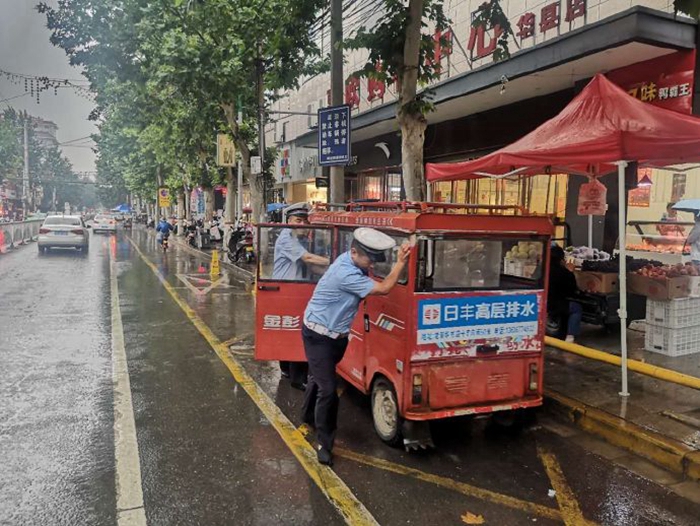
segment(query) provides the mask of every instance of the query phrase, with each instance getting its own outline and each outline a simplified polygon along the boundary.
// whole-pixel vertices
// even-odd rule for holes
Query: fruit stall
[[[685,242],[690,231],[695,224],[691,222],[669,221],[630,221],[628,225],[627,242],[626,246],[629,253],[636,258],[645,259],[654,259],[666,264],[673,265],[686,262],[689,258],[689,249]]]

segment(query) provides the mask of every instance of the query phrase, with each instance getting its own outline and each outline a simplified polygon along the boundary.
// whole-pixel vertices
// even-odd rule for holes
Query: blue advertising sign
[[[320,166],[345,165],[351,161],[351,128],[350,105],[339,106],[323,108],[318,110],[318,147],[319,151],[318,162]]]
[[[417,339],[419,344],[426,344],[485,339],[535,337],[538,331],[538,299],[536,294],[511,294],[513,295],[481,296],[427,299],[419,301]]]

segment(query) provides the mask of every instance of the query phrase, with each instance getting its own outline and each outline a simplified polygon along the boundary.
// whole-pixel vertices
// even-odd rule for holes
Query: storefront
[[[291,143],[281,147],[275,167],[275,179],[281,194],[277,196],[277,202],[283,199],[288,203],[305,202],[313,204],[327,201],[327,181],[323,176],[323,171],[318,165],[317,149],[310,147],[299,147]]]

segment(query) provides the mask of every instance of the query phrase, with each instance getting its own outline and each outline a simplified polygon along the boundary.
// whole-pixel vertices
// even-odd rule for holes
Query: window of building
[[[672,187],[671,201],[676,202],[684,198],[686,190],[686,174],[677,174],[673,174]]]

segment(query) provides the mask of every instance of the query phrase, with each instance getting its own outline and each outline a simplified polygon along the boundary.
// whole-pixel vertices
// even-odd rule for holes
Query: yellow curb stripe
[[[562,520],[562,514],[559,510],[523,500],[444,477],[432,474],[385,460],[360,454],[344,448],[335,447],[334,452],[337,456],[363,464],[394,473],[407,476],[445,488],[462,494],[466,496],[490,502],[542,517],[555,520]]]
[[[552,487],[556,493],[555,496],[560,508],[562,517],[566,526],[579,526],[596,524],[586,520],[582,513],[578,502],[573,492],[567,483],[560,466],[555,456],[551,453],[538,446],[537,452],[550,480]]]
[[[143,253],[131,238],[126,237],[144,262],[154,273],[165,289],[214,350],[220,359],[227,367],[238,384],[242,386],[253,401],[277,431],[307,473],[342,516],[349,525],[378,525],[377,521],[336,473],[329,468],[319,464],[314,450],[304,437],[259,386],[247,373],[238,361],[229,354],[228,349],[180,296],[161,274],[157,268]]]
[[[700,390],[700,378],[695,377],[632,359],[628,359],[627,363],[629,370],[652,377],[657,379]],[[568,343],[551,337],[545,336],[545,345],[587,358],[617,366],[621,366],[621,357],[615,355],[610,353],[587,347],[573,343]]]

